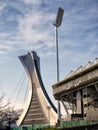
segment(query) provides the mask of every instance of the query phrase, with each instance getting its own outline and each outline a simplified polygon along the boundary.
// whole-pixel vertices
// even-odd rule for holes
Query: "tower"
[[[55,125],[55,124],[57,120],[57,111],[54,105],[51,101],[46,91],[43,83],[42,80],[40,72],[40,59],[37,55],[36,52],[32,51],[34,52],[29,52],[28,54],[23,56],[19,56],[19,58],[23,65],[27,74],[27,75],[29,82],[29,90],[28,99],[25,106],[22,114],[17,122],[17,125],[31,125],[46,124]]]

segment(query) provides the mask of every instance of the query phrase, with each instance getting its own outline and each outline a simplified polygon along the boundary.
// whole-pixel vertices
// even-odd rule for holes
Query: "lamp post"
[[[62,21],[64,10],[60,7],[59,6],[57,16],[54,24],[53,24],[56,28],[56,55],[57,69],[57,82],[59,82],[59,56],[58,43],[58,27],[60,27],[62,22]],[[60,107],[60,101],[58,101],[58,125],[61,120],[61,116]]]

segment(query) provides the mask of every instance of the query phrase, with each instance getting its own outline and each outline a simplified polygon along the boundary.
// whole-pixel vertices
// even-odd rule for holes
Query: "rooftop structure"
[[[98,58],[97,58],[92,61],[93,62],[88,62],[85,66],[81,66],[76,69],[75,71],[71,71],[64,80],[60,81],[60,82],[53,85],[53,93],[56,100],[60,100],[62,103],[64,107],[67,114],[67,120],[85,119],[88,120],[98,120],[98,85]],[[71,114],[70,115],[70,110],[73,113]]]

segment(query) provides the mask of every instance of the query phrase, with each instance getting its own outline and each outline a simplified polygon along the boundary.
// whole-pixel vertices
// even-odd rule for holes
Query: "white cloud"
[[[4,9],[6,7],[6,3],[0,3],[0,11]]]
[[[31,12],[30,14],[26,14],[24,18],[20,18],[19,21],[19,32],[21,36],[22,37],[24,38],[27,43],[28,41],[28,44],[37,44],[41,42],[42,42],[48,46],[51,46],[53,42],[52,29],[49,27],[51,27],[49,21],[51,21],[53,19],[53,15],[51,14],[44,15],[46,14],[42,12]]]
[[[22,1],[26,3],[24,4],[33,4],[33,6],[39,6],[41,2],[41,0],[24,0]]]
[[[6,5],[5,3],[0,3],[0,17],[1,17],[3,9],[7,6]]]
[[[3,39],[0,43],[2,44],[3,42],[10,46],[10,49],[5,47],[5,45],[4,44],[4,48],[9,51],[18,49],[19,46],[19,50],[22,49],[28,50],[34,48],[32,49],[38,50],[42,49],[45,47],[47,47],[47,54],[51,55],[52,53],[53,55],[53,50],[49,49],[49,48],[54,46],[55,44],[55,32],[53,27],[52,26],[52,22],[53,22],[55,18],[55,14],[52,13],[54,12],[45,12],[39,8],[40,6],[42,1],[40,0],[21,0],[28,4],[32,5],[32,10],[26,14],[25,13],[23,18],[18,17],[19,26],[18,30],[15,35],[16,36],[10,36],[6,34],[5,35],[6,36],[4,40],[4,35],[5,34],[0,34]],[[60,43],[64,44],[64,46],[69,46],[69,54],[71,49],[80,46],[80,42],[85,42],[89,42],[87,35],[85,31],[85,30],[90,28],[91,26],[92,28],[96,25],[86,22],[87,19],[92,17],[92,13],[90,16],[90,12],[94,11],[96,9],[91,9],[86,11],[85,18],[84,15],[85,14],[79,13],[84,10],[84,7],[78,7],[71,10],[69,12],[65,11],[64,17],[62,23],[61,31],[63,31],[58,35],[60,35],[59,38]],[[90,36],[90,41],[92,41],[96,38],[93,36],[91,38]],[[35,10],[33,9],[36,7],[37,7]],[[47,7],[48,9],[52,7]],[[85,37],[83,38],[82,36],[84,35]],[[40,10],[37,10],[38,7]],[[64,50],[63,53],[65,53]],[[62,36],[64,37],[61,37]],[[81,41],[80,40],[81,38]],[[78,53],[78,50],[77,51]],[[4,51],[3,52],[4,54]]]

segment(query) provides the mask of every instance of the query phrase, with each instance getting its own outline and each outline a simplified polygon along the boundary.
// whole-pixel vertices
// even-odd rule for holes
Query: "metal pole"
[[[59,82],[59,55],[58,52],[59,54],[58,49],[58,27],[56,27],[56,52],[57,64],[57,82]]]
[[[56,53],[57,67],[57,82],[59,82],[59,57],[58,44],[58,27],[56,25]],[[61,116],[60,107],[60,101],[57,102],[58,108],[58,125],[61,120]]]
[[[61,26],[63,16],[64,10],[60,7],[59,6],[57,16],[55,21],[53,25],[56,27],[56,51],[57,65],[57,84],[59,81],[59,57],[58,53],[59,55],[58,48],[58,27]],[[60,101],[58,101],[58,125],[61,125],[59,123],[61,120],[60,105]]]

